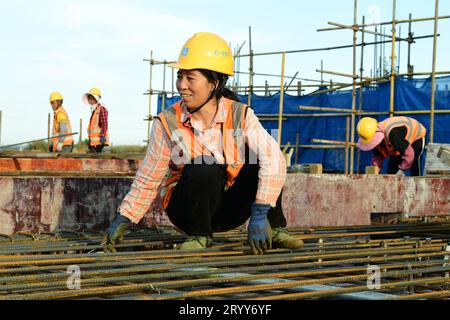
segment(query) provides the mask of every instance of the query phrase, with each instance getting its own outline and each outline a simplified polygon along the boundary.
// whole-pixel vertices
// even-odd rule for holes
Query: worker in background
[[[73,152],[74,142],[72,135],[70,135],[72,132],[70,121],[66,111],[63,107],[63,96],[57,92],[53,92],[50,96],[50,103],[54,113],[53,125],[52,130],[52,140],[49,149],[50,152],[69,153]]]
[[[135,178],[130,191],[119,208],[119,213],[108,229],[103,239],[106,252],[115,252],[114,245],[122,239],[125,231],[131,223],[138,223],[148,211],[158,192],[158,187],[162,184],[163,207],[172,223],[187,234],[188,238],[178,249],[193,250],[208,248],[214,232],[224,232],[241,226],[250,218],[248,226],[248,238],[253,254],[262,254],[273,246],[293,249],[303,247],[303,242],[288,233],[282,208],[281,195],[286,176],[286,164],[278,144],[261,125],[253,110],[241,103],[231,91],[225,88],[228,78],[234,74],[234,62],[230,46],[220,37],[211,33],[202,32],[196,34],[185,43],[177,62],[170,66],[178,69],[176,85],[182,100],[158,115],[153,124],[147,155]],[[247,152],[240,153],[244,147]]]
[[[357,130],[359,137],[358,146],[360,150],[365,151],[373,150],[372,164],[381,169],[385,158],[389,158],[388,174],[405,175],[405,171],[410,170],[411,176],[421,176],[421,156],[424,150],[425,142],[426,128],[416,120],[412,118],[400,116],[396,116],[387,119],[378,123],[376,119],[368,117],[362,118],[357,125]]]
[[[97,153],[101,153],[105,146],[109,146],[108,119],[108,112],[106,108],[101,101],[101,93],[100,89],[94,87],[88,92],[84,94],[82,98],[84,103],[91,106],[91,115],[88,130],[88,139],[89,137],[88,147],[91,152]]]

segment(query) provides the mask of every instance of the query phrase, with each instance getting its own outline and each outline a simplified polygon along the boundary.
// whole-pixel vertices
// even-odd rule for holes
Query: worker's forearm
[[[160,122],[156,121],[153,125],[146,157],[136,175],[130,191],[124,199],[119,209],[120,213],[129,219],[134,223],[138,223],[149,210],[158,193],[158,189],[164,179],[169,168],[171,149],[168,142],[163,133],[163,129]]]
[[[415,154],[414,150],[410,144],[406,149],[404,154],[402,156],[402,161],[399,166],[399,169],[403,170],[407,170],[411,168],[413,164],[414,160]]]
[[[269,204],[274,207],[284,185],[286,177],[286,161],[281,151],[279,146],[272,136],[264,129],[254,113],[253,110],[249,109],[246,118],[245,140],[248,146],[256,155],[259,162],[259,166],[260,168],[258,174],[259,179],[256,199],[256,203]]]

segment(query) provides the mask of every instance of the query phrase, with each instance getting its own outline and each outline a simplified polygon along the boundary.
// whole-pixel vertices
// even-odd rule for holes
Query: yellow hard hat
[[[357,132],[360,137],[363,144],[369,144],[372,140],[377,130],[377,127],[378,123],[376,119],[369,117],[363,117],[359,122],[357,126]]]
[[[207,32],[201,32],[195,34],[186,42],[181,51],[178,61],[169,65],[170,67],[184,70],[203,69],[217,72],[231,76],[234,76],[234,61],[232,52],[228,44],[219,36],[213,33]]]
[[[90,89],[89,94],[93,95],[94,96],[100,97],[102,96],[101,91],[99,88],[95,87],[94,87]]]
[[[63,100],[63,96],[58,92],[53,92],[52,94],[51,92],[50,98],[50,102],[56,101],[59,100]]]
[[[89,92],[85,93],[82,98],[83,102],[87,105],[89,104],[88,100],[88,96],[91,95],[97,100],[97,103],[101,98],[102,94],[100,89],[96,87],[94,87],[90,89]]]

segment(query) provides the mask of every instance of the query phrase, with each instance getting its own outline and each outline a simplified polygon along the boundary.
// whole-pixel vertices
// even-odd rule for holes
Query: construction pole
[[[348,175],[349,171],[348,167],[349,159],[349,143],[350,125],[350,117],[346,117],[346,135],[345,154],[345,175]]]
[[[50,139],[51,135],[50,136],[51,124],[51,113],[48,113],[48,130],[47,139],[48,137],[47,144],[47,149],[49,149],[51,143]]]
[[[408,26],[408,48],[407,61],[408,59],[407,66],[407,73],[413,73],[413,67],[411,64],[411,47],[413,40],[412,26],[412,22],[410,21],[409,21]],[[412,19],[412,15],[410,12],[409,16],[409,20],[410,20]],[[407,78],[411,79],[414,77],[411,75]]]
[[[323,60],[321,60],[321,84],[322,86],[324,82],[323,77]]]
[[[356,49],[357,33],[359,28],[357,26],[357,5],[358,1],[354,0],[354,12],[353,35],[353,73],[352,71],[353,79],[352,102],[351,128],[351,135],[350,140],[351,144],[350,153],[350,172],[353,173],[354,169],[354,149],[353,142],[354,144],[355,127],[355,123],[356,101],[356,82],[357,78],[356,71]]]
[[[363,79],[364,73],[364,54],[365,42],[364,44],[365,36],[365,31],[364,33],[365,27],[364,28],[365,22],[365,16],[363,16],[362,19],[362,25],[363,23],[362,30],[363,30],[362,35],[362,44],[361,48],[360,65],[360,79]],[[362,112],[363,104],[363,91],[364,85],[361,83],[359,91],[359,109],[358,107],[359,112]],[[357,153],[357,165],[356,172],[359,173],[360,159],[360,151],[358,148]],[[360,114],[358,115],[358,122],[361,118]]]
[[[166,72],[167,62],[168,61],[164,60],[163,67],[163,83],[162,100],[162,111],[166,110],[165,109],[166,97],[165,87],[166,83]]]
[[[373,78],[378,77],[377,66],[378,63],[377,58],[378,54],[377,49],[378,49],[378,45],[376,44],[378,39],[377,40],[378,35],[376,34],[374,36],[374,43],[375,41],[374,50],[374,59],[373,74]],[[375,33],[378,31],[376,25],[375,27]]]
[[[392,29],[392,41],[391,62],[391,69],[390,90],[390,117],[394,117],[394,110],[395,80],[395,57],[396,35],[396,0],[393,0],[393,8]]]
[[[254,55],[253,57],[252,41],[251,30],[251,26],[249,26],[249,54],[250,52],[249,61],[249,85],[248,100],[247,105],[251,106],[253,90],[253,74],[254,70],[253,65],[253,61]]]
[[[79,144],[82,144],[82,119],[80,119],[80,123],[79,138]]]
[[[435,85],[436,71],[436,59],[437,43],[438,21],[438,14],[439,0],[435,0],[435,10],[434,33],[433,51],[432,72],[431,94],[430,123],[430,143],[434,143],[434,123],[435,103],[435,89],[436,83]]]
[[[281,147],[282,141],[281,143],[282,135],[282,128],[283,114],[284,94],[285,80],[284,82],[285,70],[285,62],[286,54],[284,51],[282,54],[282,70],[281,75],[282,75],[281,79],[280,92],[280,102],[279,109],[278,130],[278,143]]]
[[[152,109],[152,98],[153,94],[152,90],[153,72],[153,51],[151,51],[150,56],[150,72],[149,91],[149,103],[148,116],[150,120]],[[151,121],[148,121],[147,136],[147,145],[149,144],[151,128]]]

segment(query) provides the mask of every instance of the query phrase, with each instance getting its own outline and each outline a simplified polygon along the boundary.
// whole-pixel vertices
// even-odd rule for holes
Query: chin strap
[[[222,91],[226,84],[226,81],[223,81],[220,85],[219,87],[212,91],[209,97],[203,104],[191,111],[192,110],[188,110],[188,112],[192,115],[201,110],[208,102],[212,100],[217,93]]]

